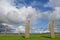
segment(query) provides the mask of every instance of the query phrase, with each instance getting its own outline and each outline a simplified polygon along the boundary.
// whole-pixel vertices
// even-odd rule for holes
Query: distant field
[[[60,40],[60,34],[56,34],[56,38],[53,39],[49,37],[51,36],[48,34],[31,34],[29,39],[24,38],[24,34],[18,34],[20,35],[16,34],[11,34],[3,35],[5,34],[0,34],[0,40]]]

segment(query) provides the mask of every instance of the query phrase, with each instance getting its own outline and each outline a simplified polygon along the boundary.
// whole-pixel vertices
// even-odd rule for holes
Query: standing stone
[[[5,25],[5,34],[7,34],[8,25]]]
[[[54,21],[51,21],[49,25],[50,29],[50,34],[51,38],[55,38],[54,27]]]
[[[25,35],[25,38],[29,38],[30,34],[29,35],[30,31],[30,22],[29,19],[26,23]]]

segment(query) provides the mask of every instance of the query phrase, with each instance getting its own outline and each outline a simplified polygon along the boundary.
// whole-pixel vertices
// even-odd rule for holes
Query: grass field
[[[0,40],[60,40],[60,34],[56,34],[56,37],[52,39],[52,37],[51,39],[49,34],[31,34],[29,39],[24,38],[24,34],[19,34],[21,35],[15,34],[11,34],[3,35],[5,34],[0,34]]]

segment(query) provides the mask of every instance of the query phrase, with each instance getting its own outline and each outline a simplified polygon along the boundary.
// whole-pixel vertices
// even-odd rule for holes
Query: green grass
[[[17,35],[19,34],[11,34],[3,35],[5,34],[0,34],[0,40],[60,40],[60,34],[56,34],[56,37],[52,39],[52,37],[51,39],[49,34],[31,34],[29,39],[24,38],[24,35],[23,34]]]

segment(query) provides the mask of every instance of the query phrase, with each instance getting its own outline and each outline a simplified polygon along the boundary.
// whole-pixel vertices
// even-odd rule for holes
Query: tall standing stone
[[[51,38],[55,38],[54,27],[54,21],[52,20],[49,25],[50,29],[50,34]]]
[[[8,25],[5,25],[5,34],[7,34]]]
[[[29,19],[26,23],[25,35],[25,38],[29,38],[30,34],[30,22]]]

